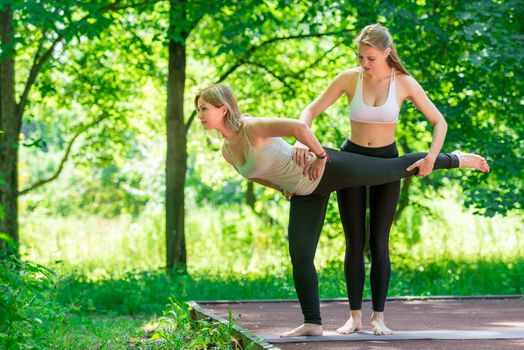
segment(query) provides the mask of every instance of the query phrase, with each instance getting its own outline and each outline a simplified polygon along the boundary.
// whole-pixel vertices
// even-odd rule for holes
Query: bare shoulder
[[[413,88],[420,86],[420,85],[417,80],[410,75],[401,73],[400,72],[396,74],[397,83],[400,85],[404,88],[410,90]]]
[[[340,73],[335,79],[338,83],[338,87],[342,90],[350,97],[355,88],[358,78],[360,70],[360,67],[352,67],[354,68],[347,69]]]
[[[266,118],[250,116],[242,116],[240,120],[243,126],[246,130],[247,131],[251,130],[267,123],[270,118]]]
[[[353,81],[357,79],[360,71],[360,67],[354,67],[345,70],[338,74],[337,78],[339,77],[349,82]]]

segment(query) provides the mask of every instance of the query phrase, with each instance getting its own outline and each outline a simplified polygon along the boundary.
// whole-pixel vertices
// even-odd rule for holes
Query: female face
[[[226,115],[226,107],[222,106],[217,107],[213,105],[201,98],[199,98],[197,103],[198,109],[198,117],[202,124],[205,130],[218,129],[216,128],[223,125],[224,116]]]
[[[387,48],[384,52],[374,47],[367,45],[360,45],[358,48],[358,53],[359,63],[361,67],[365,70],[369,72],[379,69],[383,69],[387,64],[386,60],[391,48]]]

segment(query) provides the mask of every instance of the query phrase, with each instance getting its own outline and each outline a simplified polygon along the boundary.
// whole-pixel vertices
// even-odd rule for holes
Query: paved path
[[[363,309],[364,330],[359,336],[363,340],[323,341],[287,343],[273,343],[279,349],[370,349],[394,350],[399,349],[447,349],[481,350],[485,349],[510,350],[524,350],[524,336],[518,339],[416,340],[406,340],[401,337],[424,338],[432,337],[427,335],[450,337],[477,337],[501,334],[511,334],[516,338],[520,334],[524,335],[524,299],[463,299],[388,301],[386,305],[386,323],[393,331],[397,331],[395,340],[377,336],[370,336],[369,320],[371,315],[371,302],[364,302]],[[234,316],[243,315],[237,321],[238,325],[257,335],[273,336],[299,325],[302,320],[298,302],[250,302],[248,303],[211,304],[199,303],[202,307],[221,317],[227,318],[227,310],[231,309]],[[332,336],[337,328],[345,322],[348,316],[347,302],[339,301],[327,301],[320,304],[326,335]]]

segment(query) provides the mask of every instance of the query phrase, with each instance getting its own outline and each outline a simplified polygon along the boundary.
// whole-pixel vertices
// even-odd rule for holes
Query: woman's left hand
[[[317,158],[316,158],[312,161],[310,163],[306,163],[306,165],[304,168],[303,175],[308,175],[309,179],[313,181],[317,179],[320,175],[326,164],[328,158],[326,157],[321,159]]]
[[[432,172],[434,165],[435,159],[431,156],[428,154],[425,158],[421,159],[414,163],[405,170],[410,171],[418,167],[418,171],[417,176],[424,177],[428,175]]]

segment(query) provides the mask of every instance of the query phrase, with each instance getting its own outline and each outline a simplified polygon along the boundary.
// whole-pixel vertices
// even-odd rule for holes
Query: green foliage
[[[42,265],[23,261],[14,253],[15,244],[6,234],[0,234],[0,242],[8,243],[8,248],[0,249],[0,279],[2,283],[0,287],[0,347],[4,349],[49,348],[51,344],[51,337],[57,324],[64,321],[65,314],[63,309],[53,300],[54,272]]]
[[[166,348],[194,350],[201,349],[253,349],[253,344],[245,348],[233,335],[233,329],[235,320],[230,313],[227,324],[221,323],[204,319],[195,320],[191,317],[190,310],[186,304],[170,297],[170,305],[163,311],[163,316],[145,326],[145,328],[148,332],[147,337],[149,338],[145,344],[157,344]]]
[[[66,9],[45,1],[28,4],[16,1],[17,54],[18,90],[23,91],[22,81],[27,77],[40,40],[46,48],[68,27],[63,46],[44,66],[31,93],[22,128],[26,144],[37,143],[44,148],[21,149],[21,189],[53,173],[73,135],[90,126],[76,142],[70,161],[71,167],[64,169],[57,185],[35,191],[24,204],[26,208],[45,207],[48,213],[66,215],[79,211],[110,217],[128,213],[136,215],[141,211],[163,203],[164,184],[165,130],[166,38],[174,38],[187,44],[186,96],[184,103],[186,117],[192,113],[192,97],[199,88],[222,79],[236,90],[242,111],[259,116],[297,117],[298,113],[319,94],[338,73],[357,64],[353,39],[364,25],[378,21],[388,26],[394,37],[400,57],[448,120],[449,128],[445,151],[457,148],[485,154],[493,167],[489,175],[464,172],[432,175],[423,185],[438,188],[444,178],[463,184],[467,198],[464,205],[477,207],[481,214],[492,215],[519,207],[522,202],[522,154],[524,134],[520,123],[522,82],[515,78],[522,75],[522,49],[513,44],[522,40],[522,30],[518,20],[522,13],[516,1],[483,1],[472,3],[464,1],[438,6],[430,2],[401,2],[281,1],[277,2],[195,1],[171,10],[174,17],[187,13],[184,21],[175,21],[175,28],[168,29],[168,2],[158,2],[137,6],[124,2],[119,3],[125,10],[107,9],[109,2],[80,4],[73,2]],[[242,203],[245,191],[237,185],[246,183],[218,157],[221,140],[210,136],[196,124],[189,130],[187,195],[203,204]],[[402,111],[396,139],[412,150],[426,150],[431,140],[430,125],[413,106],[406,105]],[[349,131],[345,101],[340,101],[315,122],[313,129],[325,146],[338,148]],[[256,187],[258,201],[272,200],[265,190]]]

